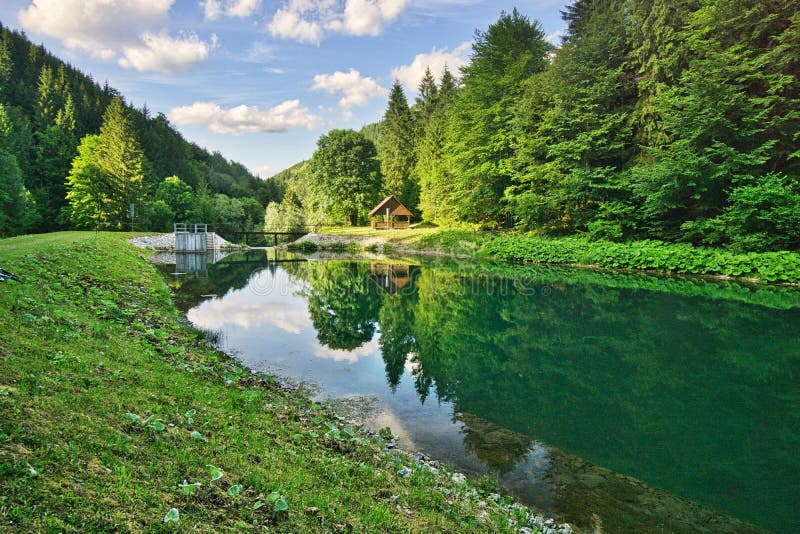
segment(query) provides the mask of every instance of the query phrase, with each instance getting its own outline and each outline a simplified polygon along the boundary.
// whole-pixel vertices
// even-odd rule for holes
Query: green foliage
[[[471,62],[462,69],[462,85],[454,101],[448,124],[446,153],[448,181],[452,180],[452,189],[447,198],[458,219],[470,222],[480,222],[492,225],[504,224],[506,220],[502,203],[505,190],[511,183],[508,161],[513,155],[511,130],[512,110],[522,93],[522,83],[532,75],[543,70],[547,66],[546,53],[551,49],[538,21],[532,22],[515,9],[509,14],[505,13],[485,31],[476,32]]]
[[[333,130],[319,138],[316,150],[310,162],[311,176],[311,188],[314,204],[323,207],[323,211],[345,218],[352,225],[356,225],[360,220],[364,220],[369,210],[378,200],[380,181],[379,163],[376,158],[375,145],[360,134],[352,130]]]
[[[379,157],[382,180],[382,190],[385,195],[394,195],[415,213],[419,199],[419,185],[413,173],[415,165],[415,124],[404,93],[399,81],[395,79],[389,97],[389,102],[381,124],[376,145]]]
[[[66,197],[70,204],[70,219],[77,228],[89,228],[108,222],[104,200],[109,194],[110,185],[106,175],[98,164],[99,155],[100,137],[96,135],[83,137],[78,148],[78,154],[72,162],[70,173],[67,178],[67,193]]]
[[[173,231],[173,224],[177,219],[175,212],[167,203],[162,200],[156,200],[154,201],[146,201],[143,206],[143,213],[140,219],[140,227],[144,230],[163,232],[169,232]]]
[[[187,218],[194,206],[195,199],[193,189],[177,176],[171,176],[164,179],[158,187],[155,194],[155,200],[164,202],[174,213],[174,217],[177,222],[188,222]]]
[[[286,199],[279,204],[272,201],[267,207],[265,215],[264,226],[265,231],[278,231],[282,232],[299,231],[303,231],[306,225],[305,218],[301,208],[291,199]]]
[[[495,238],[485,246],[484,251],[488,256],[508,261],[538,263],[595,265],[608,268],[650,270],[665,272],[756,278],[768,282],[800,282],[800,254],[792,252],[738,253],[716,249],[696,247],[689,244],[672,244],[656,241],[637,241],[623,244],[606,241],[592,241],[576,237],[557,239],[534,237],[515,236]]]

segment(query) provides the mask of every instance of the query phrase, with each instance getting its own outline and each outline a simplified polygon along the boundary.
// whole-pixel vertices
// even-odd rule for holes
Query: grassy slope
[[[508,529],[507,514],[492,502],[480,515],[473,500],[463,497],[463,485],[450,497],[438,489],[434,475],[421,468],[405,479],[396,475],[399,466],[411,462],[386,455],[374,440],[327,435],[333,414],[302,397],[257,378],[220,353],[206,347],[202,335],[185,325],[171,303],[169,289],[146,260],[146,254],[125,243],[123,235],[74,232],[0,240],[0,266],[23,277],[24,283],[4,282],[0,289],[0,530],[25,531],[152,531],[193,528],[201,531],[254,530],[264,526],[277,531],[333,530],[378,531],[502,531]],[[162,520],[172,507],[180,511],[180,523],[167,525]],[[280,513],[269,500],[283,494],[290,509]],[[186,496],[179,485],[184,481],[202,484]],[[214,482],[210,465],[221,469],[225,474]],[[138,423],[131,413],[151,420]]]

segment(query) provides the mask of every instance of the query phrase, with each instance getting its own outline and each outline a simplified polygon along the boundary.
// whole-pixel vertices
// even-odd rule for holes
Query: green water
[[[678,280],[564,269],[532,269],[458,265],[391,266],[351,261],[269,264],[261,252],[244,261],[208,265],[208,278],[179,278],[181,302],[197,325],[222,331],[224,343],[252,367],[318,383],[323,397],[372,396],[390,418],[375,416],[374,427],[389,421],[402,429],[408,443],[472,471],[487,472],[530,503],[586,529],[602,525],[605,531],[749,531],[754,526],[781,533],[800,529],[800,511],[796,505],[800,470],[800,295],[796,289],[759,287],[700,280]],[[232,319],[238,309],[249,319]],[[218,297],[202,299],[197,295],[211,293]]]

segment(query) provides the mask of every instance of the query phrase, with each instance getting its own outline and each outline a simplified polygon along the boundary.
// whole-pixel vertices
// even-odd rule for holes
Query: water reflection
[[[225,344],[253,368],[317,382],[324,397],[347,399],[357,417],[375,428],[389,424],[407,445],[476,472],[491,472],[508,488],[539,507],[573,519],[586,529],[600,526],[606,531],[750,531],[741,522],[684,499],[688,498],[771,530],[785,531],[800,523],[793,492],[800,469],[800,397],[797,386],[800,367],[800,297],[792,290],[550,269],[471,272],[407,265],[349,262],[271,263],[262,255],[248,271],[221,263],[209,268],[208,284],[192,289],[221,296],[200,302],[196,295],[188,317],[200,326],[224,331]]]

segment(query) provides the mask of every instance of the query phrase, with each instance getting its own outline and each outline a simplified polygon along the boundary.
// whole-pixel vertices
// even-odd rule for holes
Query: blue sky
[[[136,106],[146,104],[153,114],[163,112],[188,139],[245,165],[263,178],[312,155],[318,136],[332,128],[357,128],[381,118],[392,81],[396,76],[405,85],[410,102],[426,65],[430,64],[437,75],[445,63],[454,70],[468,59],[475,29],[485,30],[502,12],[516,8],[537,21],[555,43],[565,26],[559,14],[566,0],[529,0],[512,3],[472,0],[3,0],[0,4],[0,20],[5,26],[26,31],[28,36],[102,83],[106,80]]]

